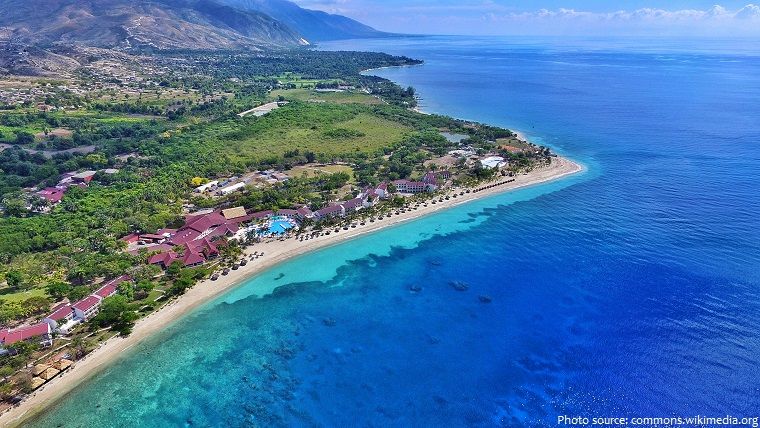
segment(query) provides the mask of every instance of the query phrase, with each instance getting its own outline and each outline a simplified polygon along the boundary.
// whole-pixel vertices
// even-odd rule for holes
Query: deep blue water
[[[760,416],[760,95],[760,43],[744,41],[485,39],[437,37],[388,41],[356,41],[328,44],[323,48],[380,50],[425,59],[424,66],[381,70],[375,73],[418,89],[425,110],[512,127],[588,165],[588,172],[563,181],[491,198],[296,259],[263,274],[150,339],[47,413],[35,426],[554,426],[558,414],[585,416]],[[463,281],[470,289],[458,292],[450,284]],[[408,291],[411,284],[423,287],[419,294]]]

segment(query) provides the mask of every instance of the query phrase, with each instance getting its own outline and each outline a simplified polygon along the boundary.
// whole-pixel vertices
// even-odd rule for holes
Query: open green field
[[[247,118],[210,125],[197,132],[183,136],[189,143],[200,144],[204,149],[227,154],[229,158],[241,160],[278,156],[296,149],[302,152],[308,151],[330,155],[334,155],[358,152],[372,153],[382,148],[389,147],[400,141],[412,129],[404,125],[388,120],[377,115],[368,107],[357,105],[343,105],[323,103],[306,103],[294,102],[260,118]]]
[[[300,75],[293,73],[284,73],[274,77],[282,84],[293,84],[299,87],[307,86],[308,87],[312,87],[319,83],[340,83],[340,80],[334,79],[308,79],[304,78]]]
[[[342,172],[348,173],[351,177],[350,183],[354,181],[354,169],[347,165],[301,165],[303,166],[298,166],[286,172],[290,177],[301,177],[305,175],[308,179],[323,174],[332,174]]]
[[[309,102],[324,102],[340,104],[348,104],[352,103],[368,105],[384,104],[381,100],[368,94],[359,92],[319,92],[309,89],[289,89],[285,90],[276,90],[271,92],[271,100],[277,99],[278,95],[290,100],[297,100]]]
[[[2,294],[9,290],[6,288],[2,288],[4,289],[0,289],[0,301],[8,303],[21,302],[27,299],[34,297],[47,297],[46,289],[40,288],[35,288],[25,291],[20,291]]]

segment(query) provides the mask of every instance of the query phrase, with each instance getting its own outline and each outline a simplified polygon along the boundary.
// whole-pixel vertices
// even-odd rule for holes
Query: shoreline
[[[554,157],[551,165],[536,169],[527,174],[514,177],[514,181],[433,204],[370,223],[337,233],[302,242],[294,238],[256,244],[245,249],[245,255],[263,251],[265,255],[214,281],[207,279],[199,282],[184,294],[155,312],[137,321],[131,334],[127,338],[117,337],[111,338],[50,382],[31,394],[18,405],[0,415],[0,426],[18,426],[41,413],[61,400],[64,396],[123,356],[125,352],[159,331],[176,322],[183,316],[239,285],[254,276],[292,258],[407,222],[473,201],[527,187],[554,181],[584,171],[585,167],[564,157]]]

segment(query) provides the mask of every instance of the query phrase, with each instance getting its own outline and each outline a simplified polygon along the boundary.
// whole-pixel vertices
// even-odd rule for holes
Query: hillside
[[[244,10],[262,12],[276,19],[297,31],[310,41],[321,41],[358,38],[386,37],[392,34],[382,32],[349,18],[320,11],[310,10],[302,8],[290,1],[284,0],[221,0],[228,4]]]
[[[197,49],[246,48],[262,46],[294,46],[306,43],[296,31],[264,13],[256,11],[243,11],[209,0],[38,0],[31,2],[24,0],[4,0],[0,5],[0,41],[21,45],[46,46],[60,44],[115,48],[128,48],[132,47],[166,49],[188,48]]]

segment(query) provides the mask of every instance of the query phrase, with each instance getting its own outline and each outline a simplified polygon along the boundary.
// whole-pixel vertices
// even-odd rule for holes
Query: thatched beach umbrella
[[[39,377],[45,380],[49,380],[56,376],[61,371],[49,366],[45,371],[41,373]]]

